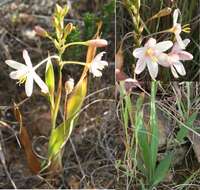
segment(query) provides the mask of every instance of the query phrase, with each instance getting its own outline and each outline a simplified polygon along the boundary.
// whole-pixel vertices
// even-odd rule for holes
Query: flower
[[[17,70],[10,73],[10,78],[14,79],[15,80],[19,80],[20,85],[21,84],[25,82],[25,91],[27,96],[30,97],[32,93],[33,89],[33,83],[34,79],[35,81],[41,89],[42,92],[47,93],[48,93],[48,88],[47,86],[40,77],[36,74],[35,70],[37,66],[33,67],[32,64],[31,60],[27,51],[25,50],[23,50],[23,57],[25,61],[26,65],[23,64],[15,61],[13,60],[7,60],[5,61],[7,65]]]
[[[170,67],[173,75],[176,79],[177,78],[179,77],[177,73],[177,72],[182,76],[186,75],[186,72],[184,67],[181,61],[190,60],[194,59],[193,58],[193,55],[186,51],[183,51],[183,50],[177,42],[176,42],[173,47],[171,52],[168,54],[164,54],[164,53],[160,55],[160,63],[161,65],[166,67]],[[183,39],[184,46],[187,47],[187,46],[190,42],[190,40],[189,39],[185,39],[184,41]]]
[[[133,51],[133,56],[137,58],[138,58],[138,60],[136,64],[135,72],[136,74],[140,74],[145,68],[147,64],[147,66],[150,73],[151,78],[155,80],[156,76],[157,78],[158,70],[159,56],[162,52],[164,52],[170,48],[172,47],[173,43],[170,41],[166,41],[160,42],[156,44],[156,39],[152,38],[150,38],[144,46],[145,47],[137,48]]]
[[[93,75],[95,77],[100,77],[102,76],[102,72],[101,71],[105,68],[103,67],[108,66],[108,62],[106,61],[101,60],[103,55],[107,52],[102,52],[96,55],[96,56],[91,63],[89,70]]]
[[[180,10],[179,9],[175,9],[175,10],[173,14],[173,27],[168,31],[174,33],[177,41],[179,45],[182,49],[185,49],[186,46],[185,45],[183,42],[182,38],[181,38],[180,34],[182,31],[188,33],[190,32],[190,28],[188,26],[188,24],[187,24],[182,27],[180,23],[177,23],[178,19],[178,15],[180,12]]]

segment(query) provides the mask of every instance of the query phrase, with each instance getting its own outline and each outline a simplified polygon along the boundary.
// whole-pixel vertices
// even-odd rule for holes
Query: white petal
[[[98,61],[102,59],[102,56],[107,52],[102,52],[98,54],[97,54],[93,60],[93,62]]]
[[[106,61],[99,61],[98,64],[98,68],[102,70],[102,68],[103,70],[105,66],[108,66],[108,62]]]
[[[5,63],[12,68],[17,69],[17,70],[26,68],[26,66],[24,64],[17,62],[13,60],[6,60]]]
[[[147,61],[147,65],[151,78],[155,80],[156,76],[157,78],[158,70],[158,64],[156,62],[152,62],[152,61],[148,59],[149,60],[145,60]]]
[[[31,75],[32,75],[33,78],[37,84],[41,89],[42,92],[47,93],[48,93],[48,88],[46,84],[44,82],[35,72],[36,71],[32,71]]]
[[[183,42],[185,45],[186,48],[190,42],[190,39],[186,38],[188,39],[184,39]]]
[[[173,65],[176,69],[179,74],[183,76],[187,74],[186,73],[185,69],[183,65],[180,61],[178,61],[173,64]]]
[[[177,33],[175,33],[176,39],[178,43],[178,45],[179,45],[181,49],[185,49],[185,47],[186,47],[181,38],[179,34]]]
[[[175,9],[174,13],[173,14],[173,25],[176,25],[177,24],[178,16],[180,12],[180,10],[179,9]]]
[[[154,47],[156,44],[156,39],[152,38],[150,38],[145,45],[145,47],[149,47],[147,48],[151,47]]]
[[[173,66],[172,64],[171,69],[172,73],[175,78],[179,78],[179,77],[174,67]]]
[[[32,75],[28,75],[26,80],[25,87],[25,91],[27,96],[30,97],[32,95],[33,89],[33,79]]]
[[[102,72],[98,70],[96,70],[92,72],[94,77],[101,77],[102,76]]]
[[[32,68],[32,63],[28,53],[27,50],[23,50],[23,57],[27,66],[30,68]]]
[[[140,47],[142,48],[136,48],[133,52],[133,56],[137,58],[143,57],[144,53],[146,49],[145,47]]]
[[[146,65],[146,61],[145,63],[144,59],[139,59],[136,64],[135,73],[137,74],[139,74],[145,69]]]
[[[16,71],[13,71],[9,74],[10,78],[15,80],[19,79],[23,76],[27,74],[28,72],[27,68],[19,70]]]
[[[170,41],[162,41],[164,42],[160,42],[155,45],[155,48],[160,51],[162,52],[166,51],[172,47],[173,45],[174,44]]]

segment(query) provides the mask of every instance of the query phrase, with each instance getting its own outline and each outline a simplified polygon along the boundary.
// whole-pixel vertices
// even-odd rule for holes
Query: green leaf
[[[154,186],[160,183],[166,176],[169,170],[173,155],[171,154],[173,153],[169,153],[169,154],[165,156],[165,158],[161,161],[160,162],[156,169],[153,181],[153,186]]]
[[[157,88],[157,82],[155,81],[152,82],[151,91],[151,102],[150,121],[151,137],[151,159],[152,163],[151,165],[152,177],[155,169],[157,158],[158,146],[159,142],[158,137],[159,139],[159,135],[157,121],[157,116],[156,111],[155,100]]]
[[[179,131],[178,131],[176,139],[180,142],[187,136],[189,131],[186,127],[182,126],[181,127]],[[194,112],[188,119],[185,124],[187,126],[190,128],[194,127],[193,126],[194,121],[195,121],[197,116],[197,112]]]
[[[45,80],[47,86],[48,86],[50,99],[52,106],[54,102],[54,96],[55,82],[54,71],[52,63],[50,58],[49,57],[46,65]]]

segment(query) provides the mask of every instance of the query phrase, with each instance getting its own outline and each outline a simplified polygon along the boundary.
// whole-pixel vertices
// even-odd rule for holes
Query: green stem
[[[76,64],[85,66],[86,63],[85,62],[73,61],[63,61],[62,63],[63,67],[65,64]]]
[[[70,46],[77,45],[81,45],[88,46],[87,42],[71,42],[73,43],[69,43],[65,45],[65,49],[66,48]]]

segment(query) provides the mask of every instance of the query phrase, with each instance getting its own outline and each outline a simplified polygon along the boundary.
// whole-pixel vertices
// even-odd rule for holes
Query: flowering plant
[[[158,74],[158,64],[165,67],[170,67],[173,75],[176,79],[177,78],[179,77],[177,73],[178,73],[182,76],[186,75],[186,72],[184,67],[181,61],[192,60],[193,56],[189,52],[185,51],[186,46],[189,44],[190,40],[188,39],[182,40],[181,36],[180,35],[182,31],[187,33],[191,32],[188,24],[181,26],[181,23],[178,23],[178,16],[180,12],[180,10],[176,8],[173,14],[173,24],[172,28],[159,32],[157,33],[163,33],[167,32],[172,33],[175,35],[175,44],[171,41],[163,41],[156,44],[156,39],[152,38],[149,39],[143,47],[138,48],[134,49],[133,54],[134,57],[138,59],[136,66],[135,71],[136,74],[140,74],[145,68],[147,64],[150,75],[153,80],[155,80]],[[166,9],[160,11],[160,15],[159,13],[158,16],[154,16],[154,18],[160,17],[164,15],[165,16],[164,11],[165,13]],[[172,47],[173,45],[173,47],[170,53],[166,53],[164,52],[168,50]]]
[[[51,118],[51,132],[48,147],[48,158],[46,163],[42,165],[35,164],[38,160],[32,151],[28,151],[29,141],[24,139],[27,135],[26,130],[22,123],[21,115],[18,108],[16,108],[16,116],[20,123],[21,130],[20,131],[20,139],[21,143],[24,147],[26,153],[29,160],[30,165],[35,165],[36,167],[31,166],[31,168],[34,173],[38,173],[45,169],[52,171],[58,171],[62,170],[62,156],[64,147],[70,136],[75,125],[82,105],[87,92],[88,78],[88,72],[92,73],[94,77],[101,77],[103,68],[108,65],[107,61],[103,61],[102,58],[105,52],[102,52],[96,55],[96,49],[99,47],[103,47],[107,46],[107,41],[99,38],[99,31],[102,24],[99,24],[97,32],[94,37],[94,39],[82,42],[73,42],[67,43],[66,40],[75,27],[71,22],[64,26],[64,18],[68,11],[68,7],[63,8],[58,5],[57,4],[53,18],[53,26],[55,30],[55,37],[39,26],[35,26],[35,30],[38,35],[48,38],[52,41],[58,53],[48,57],[36,65],[33,66],[27,50],[23,50],[23,57],[25,61],[26,65],[13,60],[5,60],[6,64],[15,70],[10,73],[10,78],[20,81],[17,83],[21,84],[25,83],[25,91],[27,96],[30,97],[33,92],[33,82],[35,81],[40,88],[42,93],[46,96],[50,104]],[[63,54],[67,48],[76,45],[83,45],[88,47],[86,58],[86,61],[81,62],[77,61],[67,61],[63,59]],[[63,85],[63,79],[62,75],[63,67],[70,64],[78,64],[83,66],[84,68],[77,84],[74,84],[74,80],[72,78],[68,80]],[[37,73],[37,69],[41,68],[42,64],[46,64],[45,76],[45,80],[44,82]],[[63,108],[64,112],[63,121],[57,125],[57,119],[60,108]],[[58,73],[58,82],[56,82],[53,63],[58,65],[59,70]],[[62,104],[62,97],[64,97],[64,104]],[[55,63],[51,61],[55,58]]]
[[[178,22],[178,15],[180,14],[180,10],[176,8],[173,14],[173,26],[169,29],[162,31],[158,32],[158,34],[163,33],[173,33],[175,37],[173,41],[169,40],[165,41],[162,41],[156,44],[156,39],[151,37],[145,44],[144,47],[136,48],[133,52],[133,56],[138,59],[137,64],[136,62],[135,74],[139,74],[145,69],[146,65],[147,65],[150,75],[153,80],[155,80],[158,74],[158,65],[159,65],[170,68],[174,77],[178,79],[179,75],[183,76],[187,75],[184,67],[181,61],[192,60],[194,56],[185,50],[190,41],[189,39],[182,40],[181,35],[180,37],[181,32],[184,32],[189,33],[190,31],[189,25],[187,24],[183,26],[179,23]],[[164,13],[168,10],[167,9],[163,9],[156,15],[149,19],[153,19],[167,15]],[[172,46],[172,48],[171,52],[167,53],[165,52],[171,48]]]

